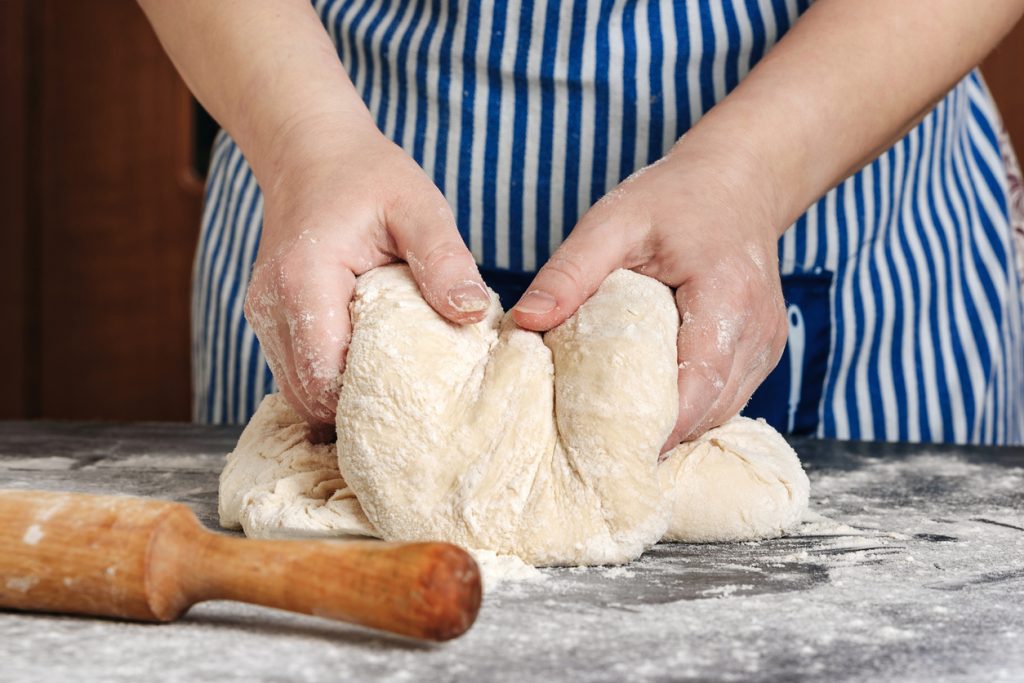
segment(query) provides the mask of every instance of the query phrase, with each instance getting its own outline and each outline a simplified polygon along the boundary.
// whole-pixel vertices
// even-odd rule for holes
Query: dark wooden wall
[[[29,310],[32,298],[28,289],[27,170],[29,158],[26,138],[28,89],[27,58],[26,3],[19,0],[0,0],[0,90],[7,104],[0,104],[0,416],[20,416],[29,414],[33,402],[29,368],[35,364],[29,353],[29,341],[35,333],[30,324]]]
[[[182,420],[189,415],[189,277],[201,206],[201,182],[190,169],[193,128],[188,95],[133,0],[0,0],[0,222],[0,417],[29,417]],[[984,70],[1020,149],[1024,152],[1024,25],[986,62]]]
[[[999,107],[1019,159],[1024,161],[1024,21],[1021,21],[1004,41],[993,52],[982,66],[982,71]]]
[[[0,411],[5,416],[181,420],[189,418],[189,356],[188,313],[189,274],[199,219],[202,185],[190,170],[191,110],[189,95],[159,46],[138,6],[129,0],[0,0],[3,92],[15,94],[2,108],[2,202],[5,223],[0,250],[4,325],[12,323],[0,337],[0,358],[4,358]]]

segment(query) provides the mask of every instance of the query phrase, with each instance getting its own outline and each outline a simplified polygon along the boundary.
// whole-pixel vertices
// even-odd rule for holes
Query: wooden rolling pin
[[[390,544],[381,542],[271,541],[240,539],[206,531],[186,506],[171,502],[138,498],[35,491],[0,491],[0,607],[37,611],[86,614],[150,621],[172,621],[197,602],[216,599],[235,600],[345,621],[416,638],[441,641],[459,636],[472,625],[481,603],[481,582],[477,564],[464,550],[447,543]]]

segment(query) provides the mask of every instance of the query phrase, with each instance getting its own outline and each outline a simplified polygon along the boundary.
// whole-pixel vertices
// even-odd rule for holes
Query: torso
[[[317,0],[314,4],[338,49],[339,56],[383,131],[415,157],[449,199],[464,237],[489,280],[512,291],[543,263],[589,206],[628,174],[660,157],[701,115],[728,93],[810,4],[791,0],[564,0],[496,2],[433,0]],[[1005,170],[997,138],[999,118],[978,75],[972,74],[953,89],[921,124],[879,159],[823,197],[780,240],[780,260],[792,327],[787,354],[748,408],[783,430],[843,438],[1000,442],[1024,440],[1024,357],[1020,281],[1014,266]],[[258,347],[242,318],[240,302],[255,249],[260,204],[258,188],[234,143],[222,136],[211,167],[210,193],[196,273],[196,417],[214,421],[245,420],[270,384]]]

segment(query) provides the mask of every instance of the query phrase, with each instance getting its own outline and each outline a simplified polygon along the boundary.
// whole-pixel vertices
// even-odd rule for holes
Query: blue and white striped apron
[[[633,171],[657,159],[707,110],[724,97],[806,9],[810,0],[318,0],[314,3],[351,77],[383,131],[411,154],[442,189],[486,278],[508,304],[591,204]],[[746,408],[784,430],[836,438],[1001,443],[1024,441],[1024,338],[1021,291],[1010,225],[1006,169],[1000,153],[998,115],[977,73],[960,82],[914,130],[868,167],[829,192],[786,232],[779,246],[791,335],[783,361]],[[193,327],[194,416],[202,422],[244,422],[274,383],[255,338],[243,317],[243,299],[261,228],[262,195],[235,142],[222,133],[215,142],[194,276]]]

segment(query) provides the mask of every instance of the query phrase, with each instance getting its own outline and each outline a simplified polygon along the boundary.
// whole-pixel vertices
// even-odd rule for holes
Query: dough
[[[290,407],[279,393],[264,398],[250,422],[243,432],[220,477],[218,506],[221,525],[227,528],[242,528],[249,537],[274,538],[357,536],[377,536],[376,531],[367,519],[353,492],[347,487],[339,472],[335,445],[311,443],[308,426]]]
[[[463,327],[447,323],[424,302],[405,266],[388,266],[360,276],[352,306],[353,332],[338,408],[336,445],[312,445],[299,418],[278,395],[267,397],[245,431],[221,478],[221,523],[255,536],[364,534],[402,541],[438,539],[518,557],[534,565],[616,564],[630,561],[662,538],[701,541],[752,539],[776,536],[798,521],[807,503],[809,484],[794,451],[765,423],[740,417],[673,451],[659,464],[659,449],[674,424],[677,409],[676,360],[677,313],[670,289],[650,278],[623,269],[612,274],[574,316],[544,336],[518,328],[502,311],[495,295],[484,322]]]
[[[807,506],[809,483],[796,455],[780,434],[762,420],[735,418],[720,427],[707,432],[696,440],[679,445],[659,467],[663,488],[672,505],[669,527],[662,540],[692,542],[742,541],[776,537],[800,523]]]

